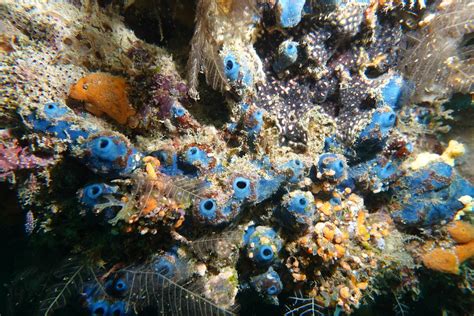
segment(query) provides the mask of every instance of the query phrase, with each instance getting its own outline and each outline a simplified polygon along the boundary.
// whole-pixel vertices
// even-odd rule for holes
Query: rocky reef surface
[[[5,281],[5,312],[14,315],[235,315],[337,315],[362,313],[416,315],[439,313],[468,316],[474,307],[473,294],[474,218],[472,214],[474,190],[471,160],[474,70],[473,53],[474,7],[471,1],[294,0],[102,1],[5,1],[0,2],[0,181],[7,197],[2,217],[21,217],[24,248],[12,275]],[[169,26],[192,29],[189,46],[175,48],[182,39]],[[145,30],[135,22],[141,18],[149,22]],[[466,125],[467,134],[455,128]]]

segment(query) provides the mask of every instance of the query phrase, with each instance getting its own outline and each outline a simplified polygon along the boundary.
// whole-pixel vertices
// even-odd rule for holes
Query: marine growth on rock
[[[138,1],[5,1],[0,4],[0,166],[1,196],[14,196],[0,207],[4,213],[15,212],[28,243],[22,252],[26,262],[11,268],[4,304],[12,315],[252,315],[358,315],[362,306],[375,315],[387,314],[385,303],[392,302],[396,314],[420,315],[429,310],[432,314],[467,315],[472,313],[474,238],[474,176],[471,169],[474,106],[472,40],[474,9],[472,1],[258,0]],[[182,43],[181,32],[186,33],[191,43]],[[459,99],[467,100],[465,108],[457,104]],[[434,293],[449,293],[435,300]]]

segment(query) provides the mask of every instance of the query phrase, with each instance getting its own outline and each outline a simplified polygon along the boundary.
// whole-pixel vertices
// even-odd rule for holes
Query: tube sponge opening
[[[276,271],[275,272],[271,266],[266,272],[258,275],[251,278],[250,283],[254,288],[258,292],[266,296],[266,295],[273,296],[278,295],[282,291],[283,287],[280,277]]]
[[[312,217],[315,211],[315,207],[314,198],[311,192],[306,191],[296,190],[285,195],[282,200],[281,207],[275,209],[274,214],[278,219],[282,226],[297,233],[305,232],[312,222]]]
[[[213,199],[205,199],[200,202],[199,207],[199,211],[200,215],[207,219],[211,219],[215,218],[216,214],[216,207],[217,209],[216,201]]]
[[[51,119],[55,119],[63,117],[63,116],[69,112],[67,108],[60,105],[59,103],[55,102],[49,102],[44,105],[43,111],[47,118]]]
[[[295,159],[293,159],[282,165],[280,169],[290,173],[291,177],[287,180],[291,183],[298,183],[299,181],[303,180],[304,175],[305,167],[301,160]]]
[[[111,136],[107,135],[99,135],[94,137],[90,137],[82,146],[83,150],[81,157],[80,157],[91,170],[97,173],[106,174],[111,176],[120,175],[120,176],[127,175],[141,164],[141,154],[134,148],[130,145],[128,140],[123,135],[115,135]]]
[[[347,171],[347,167],[343,156],[331,153],[324,153],[319,157],[318,164],[318,173],[317,177],[333,181],[338,182],[342,180],[346,177]]]
[[[84,190],[84,192],[85,196],[91,199],[95,199],[102,195],[103,191],[102,185],[98,184],[94,184],[87,186]]]
[[[273,261],[282,247],[282,242],[280,238],[277,234],[272,228],[264,226],[259,226],[254,229],[251,225],[247,230],[244,236],[244,243],[246,244],[246,248],[248,256],[255,264],[260,266],[267,265]]]
[[[119,278],[121,279],[116,280],[114,286],[114,290],[118,292],[119,293],[125,293],[128,289],[128,283],[127,285],[126,280]]]
[[[175,117],[183,117],[186,113],[186,111],[182,106],[174,104],[171,108],[172,115]]]
[[[124,301],[117,301],[110,306],[110,311],[109,315],[114,316],[123,316],[127,315],[127,310],[126,305]]]
[[[92,208],[101,201],[99,200],[103,195],[116,193],[118,191],[118,187],[108,185],[104,183],[94,183],[86,186],[81,190],[79,192],[79,199],[82,204],[90,208]]]
[[[267,294],[270,295],[274,295],[278,294],[279,290],[276,286],[273,285],[271,286],[267,289]]]
[[[188,149],[185,153],[184,158],[184,162],[190,165],[194,165],[196,163],[200,163],[205,166],[207,166],[209,161],[208,160],[207,153],[199,148],[195,146],[193,146]]]
[[[383,137],[381,138],[387,137],[390,131],[395,124],[396,120],[396,115],[394,111],[389,107],[385,107],[375,111],[372,117],[371,121],[361,133],[359,138],[374,138]]]
[[[272,246],[265,245],[263,245],[259,247],[256,253],[255,260],[259,263],[267,263],[272,261],[274,257],[274,253],[271,247]]]
[[[293,41],[288,40],[281,43],[278,50],[278,55],[275,61],[272,66],[274,71],[278,74],[290,66],[295,63],[298,57],[298,43]]]
[[[232,185],[234,192],[234,197],[240,200],[247,198],[251,193],[251,184],[249,179],[241,177],[236,177],[238,178],[235,178]]]
[[[125,154],[125,150],[120,148],[114,141],[111,137],[103,136],[98,137],[91,142],[91,154],[103,160],[110,161],[114,161],[118,158]]]
[[[91,208],[95,206],[99,201],[98,199],[101,197],[104,192],[103,185],[104,184],[92,184],[83,188],[83,189],[80,193],[80,202],[86,206]]]
[[[312,203],[303,195],[297,195],[290,200],[289,205],[289,210],[299,213],[306,213],[306,209],[310,207],[310,203]]]
[[[108,312],[110,308],[109,303],[103,300],[98,300],[100,301],[93,302],[89,307],[89,309],[91,313],[91,315],[96,316],[101,316],[108,315]]]
[[[239,75],[240,66],[235,57],[233,54],[228,54],[224,59],[224,72],[228,80],[232,82],[237,80]]]

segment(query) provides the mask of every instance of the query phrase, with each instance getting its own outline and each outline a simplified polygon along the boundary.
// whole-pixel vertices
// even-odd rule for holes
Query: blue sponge
[[[104,300],[99,300],[94,302],[93,302],[89,305],[89,309],[91,313],[91,315],[95,316],[99,316],[108,315],[109,310],[110,306],[108,302]]]
[[[354,190],[357,185],[360,190],[376,193],[383,191],[387,191],[389,189],[389,185],[395,181],[400,173],[396,162],[393,162],[381,156],[358,164],[350,168],[348,174],[348,179],[340,184],[341,189],[348,187]]]
[[[110,306],[110,311],[109,315],[114,316],[124,316],[128,314],[126,305],[124,301],[117,301]]]
[[[284,176],[280,175],[276,175],[278,176],[270,176],[267,178],[260,178],[256,184],[256,190],[255,188],[256,194],[256,203],[259,203],[269,198],[275,193],[277,192],[285,180]]]
[[[64,106],[62,106],[57,102],[48,102],[50,103],[46,103],[43,109],[43,111],[45,115],[48,119],[57,119],[63,117],[70,112],[68,108]]]
[[[264,112],[259,109],[252,112],[249,117],[250,118],[245,121],[245,129],[247,132],[250,139],[254,139],[260,132],[263,126],[263,116]]]
[[[345,160],[345,158],[341,155],[330,153],[324,153],[320,155],[317,165],[317,171],[316,178],[333,182],[338,183],[345,179],[347,174],[347,166]]]
[[[271,266],[266,272],[250,278],[250,284],[257,292],[265,297],[276,296],[282,292],[283,286],[278,273],[274,271]]]
[[[356,153],[354,160],[365,160],[373,158],[376,154],[382,150],[392,129],[395,125],[396,121],[396,115],[390,106],[384,106],[374,111],[370,121],[362,131],[361,131],[356,140],[353,148],[355,149]]]
[[[124,176],[129,174],[138,167],[141,159],[140,153],[130,145],[126,139],[122,136],[116,136],[100,135],[89,139],[86,143],[83,144],[83,153],[82,158],[85,164],[94,172],[111,176]]]
[[[203,224],[215,226],[224,225],[230,222],[240,213],[241,205],[243,201],[234,197],[228,200],[223,202],[222,204],[218,204],[216,200],[212,198],[203,199],[193,207],[193,215],[196,220]]]
[[[297,183],[303,180],[305,169],[305,167],[302,161],[297,159],[294,159],[282,165],[279,169],[290,173],[290,177],[287,182],[293,183]]]
[[[175,103],[171,108],[171,112],[173,117],[177,118],[182,117],[187,113],[186,109],[185,109],[180,105]]]
[[[179,260],[173,252],[168,252],[155,258],[152,263],[152,267],[155,272],[166,277],[170,279],[174,277],[178,272],[179,265],[181,264]]]
[[[25,117],[25,123],[31,125],[34,130],[49,133],[63,140],[68,140],[74,145],[80,136],[85,139],[89,137],[90,133],[95,132],[96,130],[84,128],[74,121],[79,121],[73,112],[66,106],[56,102],[48,102],[41,109],[37,109],[34,113],[30,114]]]
[[[279,274],[270,266],[267,271],[261,274],[254,276],[250,278],[250,285],[264,301],[270,304],[275,305],[279,304],[277,296],[282,292],[283,286]]]
[[[109,295],[116,297],[122,297],[128,292],[129,288],[129,281],[127,278],[127,274],[125,273],[120,273],[120,275],[113,275],[115,276],[109,278],[105,283],[105,289]]]
[[[195,146],[194,146],[187,149],[184,155],[184,163],[195,166],[197,164],[199,164],[205,167],[207,167],[210,161],[211,160],[207,157],[207,153],[199,148]]]
[[[235,57],[233,54],[228,54],[224,59],[223,61],[224,65],[224,72],[226,76],[229,81],[233,82],[237,80],[239,76],[240,66]]]
[[[306,0],[279,0],[277,6],[277,11],[278,21],[281,26],[285,28],[294,27],[300,22],[302,17],[302,13]]]
[[[283,71],[295,63],[298,57],[298,43],[293,41],[288,40],[281,43],[279,47],[277,57],[272,66],[274,71],[277,73],[279,73]]]
[[[450,165],[443,162],[434,162],[420,170],[409,173],[398,180],[393,187],[400,202],[392,204],[392,216],[398,223],[408,227],[425,227],[439,224],[450,221],[458,211],[465,206],[458,199],[464,195],[474,196],[474,186],[466,180],[459,176]]]
[[[102,160],[107,161],[114,161],[121,157],[125,156],[127,153],[127,149],[126,145],[120,142],[116,143],[112,137],[105,136],[101,136],[92,140],[89,144],[91,151],[92,155]]]
[[[240,200],[242,200],[250,196],[251,192],[251,183],[249,179],[242,177],[238,177],[236,178],[235,178],[232,184],[232,187],[234,191],[234,197]]]
[[[172,176],[182,175],[185,172],[180,168],[183,167],[179,165],[178,154],[174,152],[163,150],[159,150],[151,153],[150,155],[159,159],[160,163],[161,163],[160,168],[160,172],[161,172],[167,175]]]
[[[118,187],[108,185],[104,183],[96,183],[85,186],[80,192],[79,195],[80,202],[87,207],[92,208],[99,203],[100,199],[103,195],[116,193],[118,191]]]
[[[314,212],[314,208],[313,201],[302,194],[296,194],[290,199],[288,203],[288,207],[287,207],[290,212],[292,212],[300,214],[310,214]]]
[[[272,228],[263,226],[259,226],[255,227],[251,226],[246,230],[251,230],[244,235],[244,244],[246,247],[248,258],[258,265],[267,265],[271,263],[277,256],[282,247],[282,242],[280,238],[277,234]]]
[[[407,92],[407,85],[401,76],[397,75],[393,75],[388,81],[381,89],[381,95],[383,103],[389,106],[396,111],[400,109],[403,104],[403,98]]]
[[[293,231],[304,232],[312,223],[312,218],[315,211],[314,196],[309,192],[298,191],[293,191],[285,195],[282,200],[281,207],[275,210],[275,214],[282,226]]]
[[[360,134],[360,138],[367,138],[376,137],[379,139],[386,137],[392,128],[395,124],[396,120],[396,115],[394,111],[390,108],[385,107],[385,108],[375,111],[372,117],[371,121],[364,129]]]
[[[203,199],[199,204],[199,212],[201,216],[209,220],[213,220],[216,216],[217,205],[215,200],[213,199]]]

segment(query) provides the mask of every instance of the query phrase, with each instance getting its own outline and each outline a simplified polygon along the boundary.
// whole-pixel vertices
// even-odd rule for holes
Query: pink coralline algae
[[[188,89],[186,85],[182,82],[180,82],[171,76],[165,76],[161,74],[156,74],[152,80],[151,87],[151,91],[150,106],[153,108],[158,108],[161,117],[167,117],[170,113],[171,109],[173,105],[177,100],[181,103],[189,103],[188,93]]]
[[[31,153],[28,147],[21,147],[17,139],[12,136],[10,130],[0,130],[0,181],[4,181],[10,179],[14,179],[14,172],[23,169],[31,169],[48,166],[53,163],[53,158],[41,158]]]

